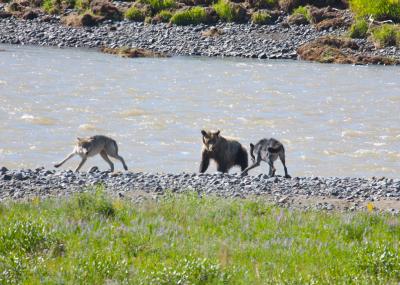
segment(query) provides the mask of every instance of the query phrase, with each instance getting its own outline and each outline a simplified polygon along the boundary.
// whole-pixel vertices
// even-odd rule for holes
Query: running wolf
[[[129,170],[128,169],[123,158],[118,155],[118,147],[116,141],[106,136],[101,135],[97,135],[87,138],[78,138],[75,146],[73,150],[64,160],[59,163],[55,164],[54,167],[58,168],[75,155],[79,155],[82,159],[75,171],[79,171],[80,169],[86,161],[88,157],[91,157],[100,154],[103,159],[108,163],[111,169],[110,170],[112,173],[114,170],[114,165],[111,161],[108,156],[115,158],[121,161],[125,170]]]

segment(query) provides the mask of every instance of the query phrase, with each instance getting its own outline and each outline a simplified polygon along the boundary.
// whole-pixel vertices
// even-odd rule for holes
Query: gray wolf
[[[87,138],[77,138],[77,141],[73,150],[64,160],[59,163],[55,164],[54,167],[58,168],[75,155],[79,155],[82,159],[75,171],[79,171],[80,169],[86,161],[88,157],[91,157],[100,154],[103,159],[108,163],[111,169],[110,170],[112,173],[114,170],[114,165],[111,161],[108,156],[115,158],[121,161],[125,170],[128,170],[124,160],[118,153],[118,147],[116,141],[106,136],[101,135],[98,135]]]
[[[253,164],[245,169],[241,174],[247,174],[248,171],[260,165],[261,161],[266,161],[269,165],[269,176],[274,177],[276,170],[273,164],[275,160],[279,157],[283,165],[285,174],[285,178],[292,178],[288,173],[287,168],[285,164],[285,150],[283,144],[277,140],[273,138],[268,139],[264,138],[259,141],[256,145],[250,144],[250,153],[252,160]]]

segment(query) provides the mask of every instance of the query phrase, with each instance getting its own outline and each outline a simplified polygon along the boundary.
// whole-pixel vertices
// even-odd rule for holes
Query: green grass
[[[385,24],[372,30],[372,36],[374,41],[379,47],[396,46],[400,46],[400,31],[399,27],[395,25]]]
[[[272,18],[270,14],[266,11],[256,11],[258,12],[254,12],[251,17],[251,20],[253,23],[262,25],[271,23],[271,18]]]
[[[163,11],[160,11],[157,15],[162,22],[169,22],[173,15],[174,14],[170,11],[166,10],[161,10]]]
[[[66,199],[34,200],[30,202],[10,202],[0,204],[0,284],[217,284],[397,284],[400,280],[400,260],[399,255],[400,217],[370,213],[335,213],[287,210],[274,207],[260,201],[225,199],[213,197],[200,198],[195,194],[175,195],[167,194],[157,202],[149,201],[137,204],[106,196],[99,187]]]
[[[194,25],[202,23],[206,23],[207,19],[206,13],[203,7],[194,7],[192,8],[187,10],[181,11],[177,11],[171,18],[171,23],[178,25]]]
[[[293,10],[292,15],[299,14],[303,15],[310,23],[311,21],[311,16],[310,12],[308,8],[304,6],[301,6],[297,7],[297,8]]]
[[[366,38],[368,33],[368,29],[369,29],[367,21],[364,19],[356,19],[354,23],[351,26],[349,30],[349,36],[352,38]]]
[[[173,0],[138,0],[139,3],[141,3],[149,5],[151,10],[153,14],[154,15],[163,10],[174,8],[176,7],[176,2]]]
[[[215,4],[213,6],[220,20],[228,22],[233,22],[236,20],[237,16],[234,8],[229,0],[220,0]]]
[[[133,6],[126,10],[124,15],[125,19],[127,19],[133,21],[137,21],[139,22],[144,21],[145,17],[145,13],[141,10]]]
[[[400,1],[396,0],[350,0],[349,2],[351,8],[356,15],[362,17],[371,15],[375,20],[389,20],[400,21]]]

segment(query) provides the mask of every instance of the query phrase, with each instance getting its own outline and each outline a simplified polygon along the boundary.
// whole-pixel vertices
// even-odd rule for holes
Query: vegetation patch
[[[257,11],[252,14],[251,19],[252,23],[258,24],[260,25],[271,24],[273,19],[271,15],[268,11]]]
[[[100,50],[101,52],[111,54],[117,55],[123,57],[129,58],[148,57],[167,57],[167,55],[163,53],[158,52],[145,49],[137,48],[121,47],[123,48],[112,48],[102,47]]]
[[[131,6],[130,8],[125,11],[124,15],[125,19],[133,21],[137,21],[141,22],[144,21],[145,17],[145,15],[144,11],[141,10],[134,6]]]
[[[163,10],[161,11],[155,16],[157,20],[157,22],[169,22],[173,15],[174,14],[170,11],[166,10]]]
[[[400,46],[400,28],[396,25],[384,24],[384,25],[377,27],[372,30],[372,37],[375,44],[378,48],[381,48],[389,46]]]
[[[302,6],[297,7],[299,8],[294,9],[292,15],[301,15],[306,19],[307,19],[308,22],[311,22],[311,15],[308,7]]]
[[[346,213],[290,210],[274,207],[261,200],[228,199],[213,197],[199,197],[198,193],[177,195],[168,193],[157,201],[147,200],[139,204],[107,196],[101,187],[67,198],[1,203],[0,208],[0,284],[206,284],[397,284],[400,280],[400,217],[370,212]]]
[[[362,18],[363,19],[356,19],[354,23],[351,26],[349,30],[349,36],[352,38],[366,38],[368,33],[368,28],[369,30],[368,24],[366,20]]]
[[[218,16],[222,21],[231,22],[242,22],[246,21],[246,10],[239,4],[230,2],[229,0],[220,0],[215,4],[213,6]]]
[[[172,24],[181,25],[194,25],[202,23],[207,23],[207,15],[205,9],[201,7],[194,7],[186,10],[178,11],[171,17],[171,22]]]
[[[372,16],[376,20],[392,20],[397,22],[400,21],[400,1],[394,0],[350,0],[349,2],[352,10],[357,16],[362,17],[367,17]]]
[[[175,8],[177,5],[175,1],[173,0],[138,0],[138,3],[140,3],[149,5],[153,15],[154,15],[163,10]]]

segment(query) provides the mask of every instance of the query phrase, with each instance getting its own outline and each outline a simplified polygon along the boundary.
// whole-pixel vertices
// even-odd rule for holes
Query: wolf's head
[[[77,145],[81,153],[88,155],[89,151],[91,148],[93,140],[90,138],[79,138],[78,136],[77,141]]]
[[[220,132],[219,130],[215,132],[202,130],[201,133],[203,136],[203,144],[207,150],[212,151],[214,151],[217,147],[219,144],[221,140]]]

